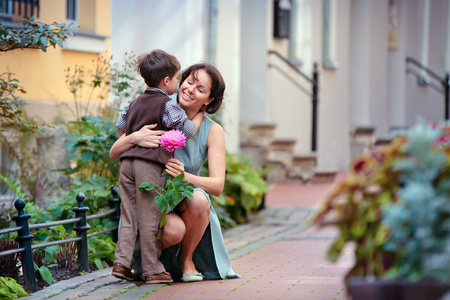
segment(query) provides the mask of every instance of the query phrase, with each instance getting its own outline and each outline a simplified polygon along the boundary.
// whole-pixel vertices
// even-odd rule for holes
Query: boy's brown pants
[[[157,183],[160,191],[164,186],[165,177],[161,175],[162,171],[162,166],[148,161],[137,159],[124,159],[121,163],[119,182],[119,189],[121,200],[121,225],[115,252],[115,262],[123,265],[131,269],[133,261],[133,253],[138,234],[139,234],[141,248],[142,274],[143,277],[160,273],[166,271],[163,265],[159,260],[161,253],[161,241],[157,241],[158,228],[161,218],[162,213],[154,199],[158,194],[154,191],[146,191],[140,192],[138,188],[143,182],[148,181],[153,185]]]

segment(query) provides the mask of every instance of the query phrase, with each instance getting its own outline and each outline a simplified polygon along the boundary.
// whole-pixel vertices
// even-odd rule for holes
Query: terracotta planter
[[[363,277],[352,277],[347,280],[347,287],[349,299],[354,300],[435,300],[442,300],[446,293],[450,294],[450,284],[443,284],[430,280],[425,280],[414,282],[405,280],[397,279],[386,280],[382,279],[375,279],[371,280]]]

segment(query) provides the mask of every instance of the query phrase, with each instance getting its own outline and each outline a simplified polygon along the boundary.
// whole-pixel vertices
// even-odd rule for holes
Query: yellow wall
[[[0,73],[12,72],[27,92],[21,97],[29,103],[27,110],[34,116],[49,115],[39,119],[46,122],[52,122],[57,104],[63,102],[73,103],[73,98],[66,86],[66,80],[64,70],[69,67],[73,69],[76,65],[83,65],[88,68],[94,68],[92,61],[101,56],[110,56],[106,53],[99,53],[65,50],[57,46],[57,48],[47,48],[47,52],[29,49],[11,51],[0,54]],[[110,23],[111,5],[110,0],[79,0],[79,20],[80,30],[102,35],[109,36],[111,27]],[[41,0],[39,21],[46,23],[56,22],[61,23],[66,21],[66,1],[56,0]],[[107,38],[105,43],[107,52],[109,53],[109,39]]]

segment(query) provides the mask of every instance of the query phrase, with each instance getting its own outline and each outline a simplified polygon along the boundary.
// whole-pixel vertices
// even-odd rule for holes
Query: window
[[[67,20],[70,21],[71,21],[76,23],[78,19],[78,0],[67,0]]]
[[[338,68],[338,64],[336,61],[335,53],[336,51],[336,28],[337,24],[336,19],[336,0],[323,0],[323,68],[334,69]]]
[[[13,8],[13,0],[0,0],[0,20],[5,20],[10,21],[12,20]]]

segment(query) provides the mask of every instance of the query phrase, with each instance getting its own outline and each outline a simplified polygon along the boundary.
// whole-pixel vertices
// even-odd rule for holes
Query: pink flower
[[[165,132],[161,137],[160,142],[162,147],[164,147],[167,151],[171,152],[180,148],[186,145],[186,138],[182,132],[178,130],[172,130]]]

